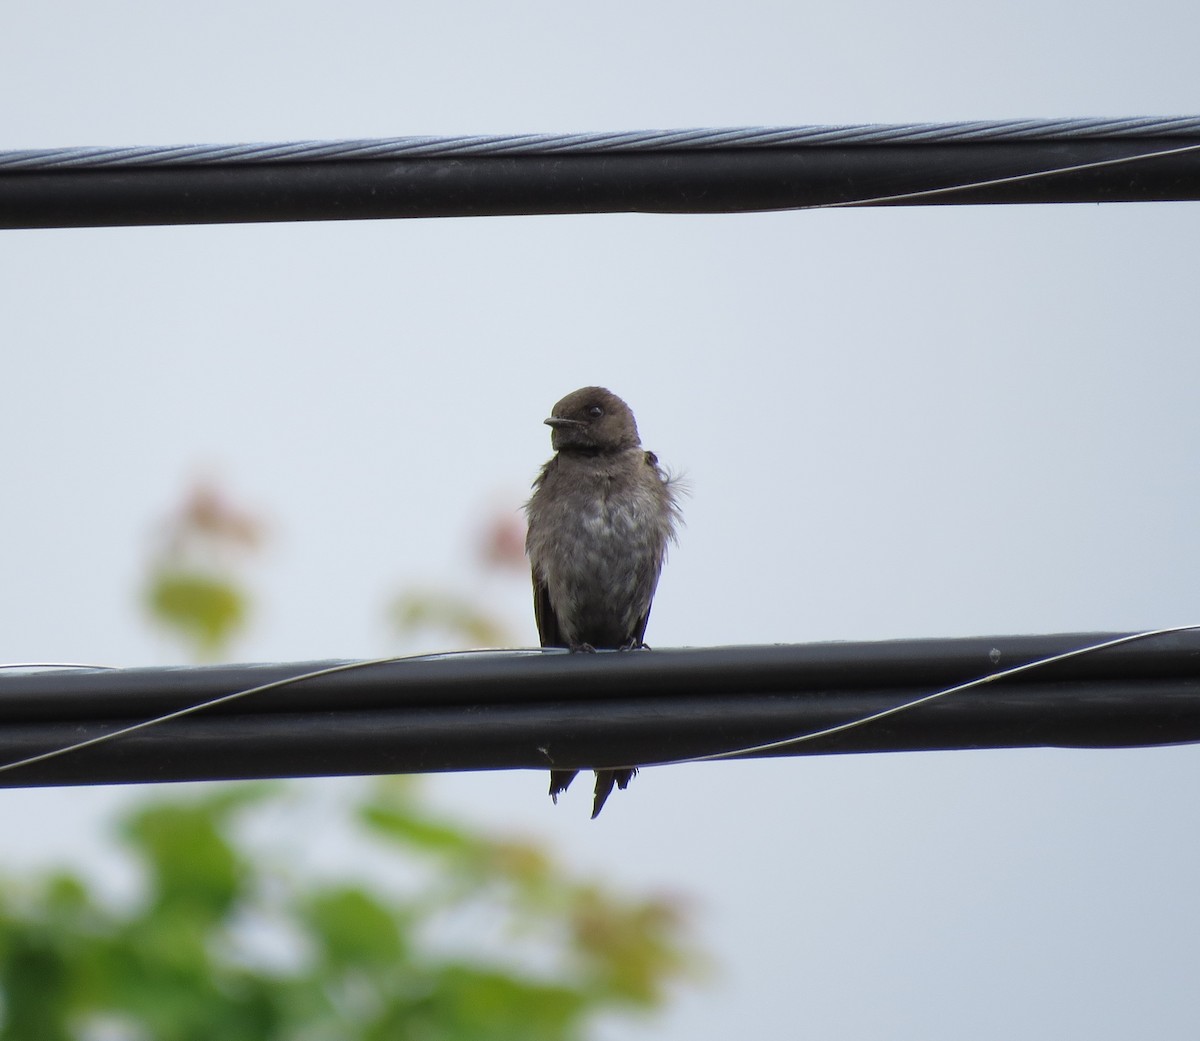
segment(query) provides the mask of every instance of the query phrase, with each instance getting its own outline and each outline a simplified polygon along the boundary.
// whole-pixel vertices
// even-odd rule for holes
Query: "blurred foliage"
[[[157,549],[152,557],[145,594],[146,605],[153,620],[182,638],[202,659],[216,658],[245,626],[250,606],[239,573],[247,555],[258,549],[263,539],[263,524],[253,514],[234,506],[215,484],[205,481],[197,483],[186,497],[180,509],[163,524]]]
[[[485,527],[479,534],[477,540],[478,559],[487,567],[511,571],[528,580],[529,576],[529,565],[525,553],[526,524],[513,509],[499,508],[491,512],[486,521]]]
[[[416,588],[407,590],[397,597],[388,612],[396,630],[402,636],[411,637],[432,631],[447,637],[461,649],[512,646],[513,633],[491,613],[479,606],[476,597],[435,589]],[[501,508],[491,511],[475,538],[475,558],[485,570],[518,575],[528,585],[529,572],[524,550],[525,524],[514,510]]]
[[[234,584],[211,575],[178,570],[168,564],[155,572],[152,576],[147,595],[150,612],[166,626],[177,631],[200,648],[202,656],[210,657],[230,641],[232,636],[245,625],[247,610],[246,600]]]
[[[461,641],[464,648],[500,648],[511,642],[507,629],[489,614],[465,598],[432,590],[418,590],[401,594],[391,606],[391,616],[398,630],[405,635],[431,629],[450,634],[453,639]]]
[[[296,790],[283,785],[223,785],[201,799],[158,800],[126,814],[120,833],[145,878],[142,895],[129,907],[111,907],[96,897],[82,878],[60,873],[32,885],[8,881],[0,890],[0,1040],[5,1041],[86,1041],[91,1038],[167,1041],[504,1041],[583,1038],[588,1021],[601,1012],[654,1007],[670,983],[696,966],[683,947],[681,909],[662,899],[630,900],[569,877],[534,844],[480,835],[422,809],[410,781],[379,781],[352,816],[354,843],[394,859],[398,876],[410,878],[402,896],[386,897],[363,883],[297,876],[295,854],[268,856],[250,846],[237,825],[249,815],[287,812]],[[287,950],[284,961],[251,954],[242,937],[251,922]],[[448,940],[464,920],[472,925],[470,943]]]
[[[62,872],[36,881],[0,879],[0,1041],[550,1041],[581,1039],[598,1015],[658,1008],[674,983],[695,973],[701,960],[688,948],[683,910],[671,899],[622,897],[597,882],[572,877],[538,844],[479,833],[428,810],[410,779],[378,779],[366,794],[318,827],[305,797],[319,790],[309,785],[221,784],[199,799],[176,793],[130,810],[118,831],[145,881],[139,900],[119,907],[98,897],[85,876]],[[164,526],[150,564],[146,604],[153,618],[181,638],[199,658],[223,654],[248,617],[243,568],[262,541],[262,525],[210,484],[200,484]],[[506,642],[504,627],[468,599],[428,590],[401,597],[394,609],[401,628],[439,627],[461,643],[495,645]],[[370,852],[402,886],[399,894],[353,877],[325,878],[298,872],[295,842],[353,845],[339,860],[350,867]],[[478,560],[524,577],[523,525],[499,513],[480,538]],[[285,818],[299,804],[301,822],[287,851],[267,852],[245,839],[247,821]],[[272,938],[275,956],[247,941],[248,935]]]

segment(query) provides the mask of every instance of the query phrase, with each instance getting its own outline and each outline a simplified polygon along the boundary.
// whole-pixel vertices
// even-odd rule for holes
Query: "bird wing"
[[[561,634],[558,620],[551,603],[548,588],[545,583],[540,581],[535,571],[533,577],[534,604],[535,616],[541,647],[563,647],[568,646]],[[549,793],[556,804],[559,795],[565,791],[579,771],[573,770],[551,770]]]
[[[644,645],[644,637],[647,627],[650,614],[650,607],[648,606],[646,611],[636,622],[633,633],[631,634],[633,645],[639,647]]]
[[[567,646],[562,634],[558,619],[551,602],[548,587],[534,571],[532,578],[533,584],[535,618],[541,647],[563,647]]]

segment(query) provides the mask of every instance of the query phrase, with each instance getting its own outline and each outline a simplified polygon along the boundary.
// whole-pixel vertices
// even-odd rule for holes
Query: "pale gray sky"
[[[521,499],[550,446],[541,418],[567,390],[602,382],[631,402],[647,445],[689,477],[688,526],[664,576],[648,639],[658,646],[1140,628],[1198,622],[1195,258],[1200,206],[1167,205],[943,208],[710,216],[629,215],[0,233],[0,293],[6,340],[0,481],[7,493],[0,549],[0,660],[65,659],[134,664],[169,660],[174,648],[145,633],[134,603],[148,534],[196,472],[210,471],[271,518],[275,540],[258,571],[263,613],[238,656],[262,660],[368,656],[391,650],[380,614],[390,595],[409,580],[468,588],[473,572],[460,558],[483,511]],[[646,1029],[613,1024],[611,1038],[723,1039],[732,1035],[843,1038],[1194,1037],[1200,926],[1193,796],[1200,748],[1113,752],[1030,751],[801,759],[648,770],[591,823],[583,790],[551,807],[541,774],[463,775],[432,780],[432,795],[471,819],[545,836],[571,862],[626,884],[692,893],[718,976]],[[1194,4],[823,4],[312,3],[94,4],[49,1],[0,13],[0,148],[767,124],[1189,114],[1198,108]],[[89,848],[89,822],[114,796],[91,791],[0,793],[0,857],[34,864]],[[527,644],[535,638],[525,585],[488,588]],[[39,840],[31,816],[62,826]]]

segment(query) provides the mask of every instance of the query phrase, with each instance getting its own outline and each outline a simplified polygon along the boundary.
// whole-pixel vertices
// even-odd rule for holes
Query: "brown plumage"
[[[634,416],[624,401],[604,388],[587,386],[558,401],[546,423],[552,427],[551,441],[556,453],[542,468],[526,508],[528,523],[526,546],[532,569],[535,615],[542,646],[568,647],[572,652],[642,648],[653,597],[670,540],[674,540],[680,512],[671,479],[658,465],[656,456],[642,448]],[[593,817],[598,815],[614,785],[626,788],[636,769],[597,770]],[[575,777],[577,771],[551,771],[550,795],[556,800]]]

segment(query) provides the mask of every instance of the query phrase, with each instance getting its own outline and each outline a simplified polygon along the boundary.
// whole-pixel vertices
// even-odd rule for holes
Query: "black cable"
[[[55,758],[0,773],[0,786],[14,786],[646,764],[686,760],[746,748],[745,756],[1038,746],[1117,747],[1200,741],[1200,633],[1171,632],[1034,668],[816,740],[764,750],[760,746],[856,720],[958,684],[1128,634],[1038,636],[722,648],[580,655],[509,652],[368,663],[359,668],[336,663],[0,673],[0,764],[32,757],[218,697],[328,670]]]
[[[1031,134],[1015,129],[982,133],[975,124],[928,128],[797,128],[790,131],[702,131],[657,135],[578,135],[562,138],[467,139],[368,142],[163,149],[84,149],[0,154],[0,228],[64,227],[606,212],[712,213],[836,206],[1160,201],[1200,199],[1200,120],[1190,119],[1093,124]]]

